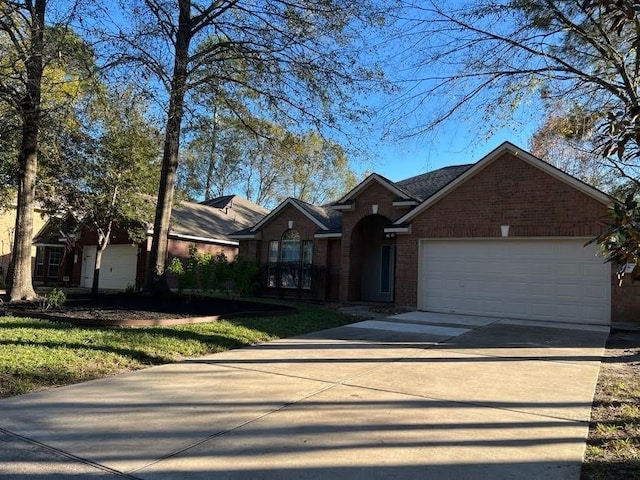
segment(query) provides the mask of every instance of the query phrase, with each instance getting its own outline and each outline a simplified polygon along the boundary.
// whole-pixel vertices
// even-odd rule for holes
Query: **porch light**
[[[374,204],[370,207],[372,207],[372,214],[377,214],[378,212],[378,204]]]
[[[507,237],[509,236],[510,225],[501,225],[501,236],[506,238]]]

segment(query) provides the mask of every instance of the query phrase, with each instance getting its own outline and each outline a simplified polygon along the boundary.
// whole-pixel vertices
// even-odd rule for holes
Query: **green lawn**
[[[173,361],[185,357],[203,355],[279,338],[288,337],[351,323],[354,317],[308,305],[297,305],[300,314],[274,317],[239,318],[209,323],[166,327],[155,327],[124,329],[116,329],[81,327],[41,320],[10,317],[0,317],[0,398],[21,394],[49,387],[70,384]]]

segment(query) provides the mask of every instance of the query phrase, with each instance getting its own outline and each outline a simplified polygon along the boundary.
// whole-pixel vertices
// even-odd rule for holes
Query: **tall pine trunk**
[[[29,40],[29,48],[25,55],[24,61],[27,78],[25,95],[21,102],[20,107],[23,124],[22,129],[22,136],[18,161],[18,192],[12,263],[10,268],[9,291],[10,301],[27,300],[37,298],[33,287],[32,274],[32,254],[33,216],[35,204],[35,193],[41,100],[41,85],[43,68],[44,33],[46,0],[36,0],[30,7],[31,22],[27,29]]]
[[[175,53],[174,68],[171,87],[169,108],[165,136],[161,175],[155,215],[152,243],[148,261],[145,283],[146,289],[157,294],[162,294],[169,291],[166,276],[166,263],[170,222],[173,203],[176,171],[178,166],[181,125],[183,116],[189,56],[189,46],[192,36],[191,11],[191,0],[179,0],[180,13],[175,45]]]

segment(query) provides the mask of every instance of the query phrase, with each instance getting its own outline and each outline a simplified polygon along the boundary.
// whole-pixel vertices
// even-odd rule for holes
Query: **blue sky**
[[[533,120],[528,126],[511,128],[507,127],[499,130],[488,139],[480,133],[474,133],[468,128],[464,126],[445,126],[433,133],[429,134],[429,138],[416,138],[394,142],[386,142],[379,147],[379,159],[372,165],[370,169],[394,181],[400,180],[446,166],[474,163],[504,142],[509,141],[524,149],[529,149],[528,141],[536,126]]]

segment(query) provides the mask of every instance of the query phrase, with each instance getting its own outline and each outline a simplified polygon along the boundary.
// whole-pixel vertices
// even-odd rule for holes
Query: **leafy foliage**
[[[579,106],[566,107],[559,103],[556,109],[548,110],[543,123],[533,135],[530,140],[531,152],[535,155],[560,169],[592,186],[611,193],[621,186],[621,180],[599,153],[595,152],[595,123],[597,116],[589,113]]]
[[[255,118],[245,118],[242,122],[218,116],[214,122],[210,119],[201,121],[197,132],[187,146],[184,161],[180,170],[180,185],[193,198],[210,198],[223,195],[231,191],[239,192],[250,200],[268,207],[273,207],[288,197],[295,197],[310,203],[321,204],[333,200],[355,186],[357,179],[341,146],[324,138],[314,132],[298,135],[269,122]],[[212,129],[206,130],[206,125],[211,125]]]
[[[256,262],[237,256],[230,263],[224,253],[212,254],[199,252],[193,243],[189,248],[189,257],[183,260],[174,256],[167,270],[178,278],[178,290],[182,292],[186,289],[201,293],[217,291],[231,295],[245,295],[252,292],[256,282],[259,268]]]
[[[61,307],[66,303],[67,297],[64,291],[56,288],[53,288],[46,296],[46,301],[47,309],[56,309]]]
[[[368,51],[362,47],[370,34],[380,30],[391,6],[386,1],[308,0],[257,2],[250,1],[162,0],[119,1],[120,17],[131,19],[128,24],[109,25],[105,21],[96,31],[96,41],[102,45],[110,66],[129,66],[128,74],[144,80],[154,78],[147,84],[167,108],[162,166],[146,286],[158,292],[166,291],[165,264],[167,254],[166,241],[174,199],[175,177],[180,161],[180,142],[187,95],[205,84],[215,92],[220,86],[228,90],[242,87],[253,94],[262,108],[270,114],[269,119],[285,125],[300,125],[320,130],[340,131],[340,119],[352,121],[363,116],[364,110],[355,103],[356,94],[379,82],[381,73],[367,58]],[[165,90],[161,95],[159,85]]]
[[[637,264],[640,257],[640,205],[634,190],[625,196],[623,201],[616,202],[611,209],[607,223],[607,227],[594,241],[598,243],[605,254],[608,261],[614,262],[617,266],[618,279],[622,282],[627,264]]]

